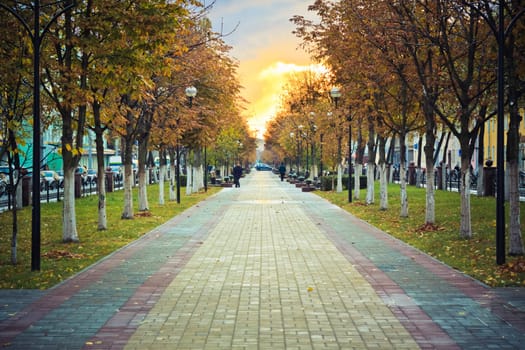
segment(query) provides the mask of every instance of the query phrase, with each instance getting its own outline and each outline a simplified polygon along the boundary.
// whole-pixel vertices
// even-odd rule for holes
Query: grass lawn
[[[379,186],[376,182],[376,199],[374,204],[366,205],[365,200],[366,190],[361,190],[360,199],[347,204],[348,194],[345,190],[341,193],[317,191],[315,193],[395,237],[423,251],[448,265],[469,275],[491,286],[525,286],[525,259],[521,257],[506,257],[506,264],[499,266],[496,263],[495,234],[496,230],[496,222],[495,218],[496,208],[495,198],[471,196],[471,205],[473,236],[470,240],[460,239],[459,234],[460,212],[460,195],[454,192],[436,191],[436,227],[432,228],[424,227],[425,213],[425,189],[412,186],[407,187],[409,206],[409,218],[400,218],[400,185],[393,184],[389,185],[389,209],[385,211],[379,210]],[[521,223],[525,221],[525,204],[521,202]],[[508,250],[508,236],[506,246]],[[509,220],[506,216],[507,226]],[[508,213],[508,202],[506,208]]]
[[[212,194],[221,189],[217,187],[209,187],[207,193],[201,192],[186,196],[184,187],[181,191],[181,204],[168,200],[168,186],[165,186],[165,205],[158,205],[158,185],[152,185],[148,187],[149,212],[138,212],[137,188],[134,188],[135,219],[129,220],[121,219],[123,204],[123,191],[107,193],[107,212],[108,230],[102,231],[97,230],[98,215],[97,210],[97,196],[84,197],[76,200],[77,226],[80,243],[62,244],[62,202],[41,204],[41,272],[31,272],[31,207],[26,207],[18,212],[19,231],[17,253],[19,263],[15,266],[11,265],[12,212],[0,213],[0,289],[47,289],[75,274],[109,254],[135,240],[156,227]]]

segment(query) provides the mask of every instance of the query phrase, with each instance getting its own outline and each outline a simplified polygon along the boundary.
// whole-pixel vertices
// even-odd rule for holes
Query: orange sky
[[[258,132],[258,137],[263,135],[265,128],[265,123],[273,117],[278,106],[281,88],[287,74],[292,71],[308,68],[311,63],[309,57],[302,49],[298,48],[300,41],[291,33],[295,26],[288,20],[295,15],[306,15],[308,6],[310,2],[302,0],[252,0],[248,2],[241,2],[233,0],[217,0],[210,14],[214,30],[220,32],[222,27],[224,33],[228,33],[238,24],[236,31],[224,38],[225,42],[233,47],[231,55],[239,61],[240,65],[238,73],[241,85],[243,86],[242,95],[248,102],[246,113],[250,127]]]

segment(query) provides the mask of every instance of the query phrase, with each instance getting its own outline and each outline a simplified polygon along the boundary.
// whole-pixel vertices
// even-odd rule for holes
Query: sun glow
[[[278,110],[283,86],[286,82],[290,74],[301,72],[310,71],[321,73],[328,72],[327,68],[319,64],[301,65],[277,61],[265,67],[260,67],[256,70],[251,69],[252,74],[251,78],[257,80],[251,84],[247,85],[256,87],[246,91],[246,98],[250,104],[250,108],[246,112],[246,116],[250,127],[257,135],[257,137],[262,137],[266,129],[266,123],[274,118]],[[254,75],[253,71],[258,71],[259,73]]]

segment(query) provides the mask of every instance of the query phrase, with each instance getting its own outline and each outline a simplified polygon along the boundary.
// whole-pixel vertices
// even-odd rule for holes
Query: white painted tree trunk
[[[63,210],[63,223],[62,221],[63,229],[63,242],[77,242],[79,241],[76,222],[75,195],[75,185],[74,168],[70,169],[64,169],[64,187]]]
[[[408,203],[407,188],[406,173],[406,169],[404,164],[400,164],[400,198],[401,204],[400,213],[400,217],[408,217]]]
[[[124,196],[124,205],[123,212],[121,218],[124,219],[131,219],[134,217],[133,206],[133,199],[132,192],[133,182],[134,178],[131,164],[126,164],[124,167]]]
[[[460,226],[460,238],[472,238],[471,216],[470,195],[470,177],[469,162],[466,167],[462,164],[460,183],[461,207],[460,211],[461,215]]]
[[[353,192],[354,199],[359,200],[360,198],[360,176],[362,173],[363,164],[356,164],[355,168],[354,179],[354,194]]]
[[[521,234],[520,213],[519,188],[519,168],[517,162],[507,162],[507,167],[509,171],[509,187],[510,191],[509,196],[509,249],[508,251],[510,255],[522,255],[525,253]]]
[[[164,206],[165,202],[165,198],[164,194],[165,190],[164,188],[166,169],[166,165],[161,165],[159,169],[159,204]],[[171,195],[171,185],[170,187],[170,197]]]
[[[375,201],[375,186],[374,182],[375,180],[374,176],[375,174],[375,164],[371,163],[368,163],[367,172],[367,186],[366,203],[369,205],[374,203]]]
[[[380,193],[380,210],[387,210],[388,208],[388,182],[387,167],[385,163],[379,165],[379,169]]]
[[[196,193],[200,191],[200,189],[204,188],[203,173],[203,166],[201,165],[197,165],[199,166],[193,167],[194,171],[193,184],[192,183],[193,187],[192,189],[193,193]]]
[[[105,184],[106,180],[106,176],[103,171],[97,178],[98,196],[98,230],[107,230],[107,220],[106,199],[106,188]]]
[[[169,184],[170,182],[169,191],[169,200],[174,202],[177,198],[176,197],[176,185],[177,187],[176,180],[176,167],[173,161],[170,165],[170,169]],[[166,173],[163,174],[166,175]]]
[[[339,162],[337,169],[337,180],[336,191],[337,193],[341,193],[343,191],[342,182],[342,166]]]
[[[149,204],[147,196],[147,190],[146,171],[144,170],[139,172],[138,171],[139,181],[139,193],[138,197],[139,201],[139,211],[148,211],[149,209]]]
[[[426,183],[426,207],[425,222],[428,224],[435,224],[435,191],[434,186],[435,180],[434,167],[431,163],[429,166],[427,162]]]
[[[186,191],[186,195],[190,195],[192,193],[193,181],[193,172],[192,174],[193,167],[189,165],[187,167],[187,172]]]
[[[318,177],[319,170],[317,165],[313,165],[312,168],[311,178],[313,179]]]

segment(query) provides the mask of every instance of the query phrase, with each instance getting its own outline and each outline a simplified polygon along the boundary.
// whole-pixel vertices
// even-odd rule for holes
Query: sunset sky
[[[264,132],[265,124],[275,113],[282,84],[285,76],[291,71],[305,69],[311,64],[309,57],[299,46],[300,41],[291,33],[296,27],[288,20],[295,15],[313,16],[307,12],[307,7],[314,1],[296,0],[254,0],[250,1],[228,0],[216,0],[210,15],[215,31],[220,32],[222,22],[223,33],[228,33],[238,26],[235,32],[224,38],[225,42],[233,47],[231,55],[240,62],[239,77],[241,84],[244,88],[242,92],[243,97],[248,101],[246,115],[251,128],[258,131],[258,137]]]

